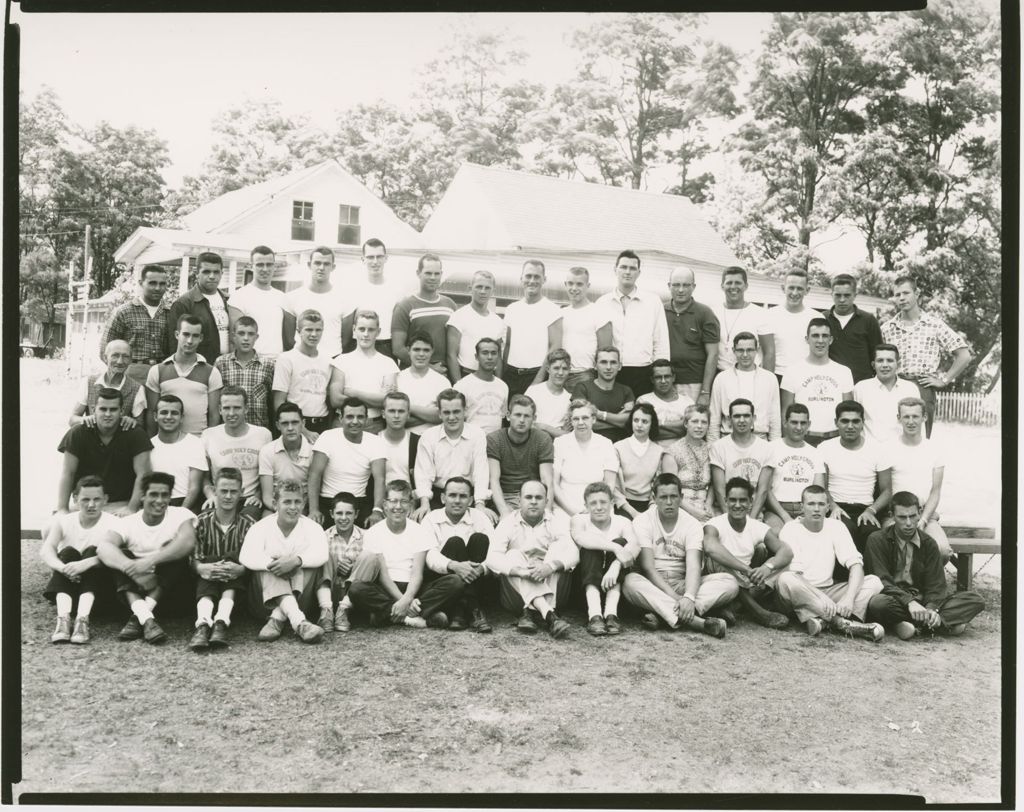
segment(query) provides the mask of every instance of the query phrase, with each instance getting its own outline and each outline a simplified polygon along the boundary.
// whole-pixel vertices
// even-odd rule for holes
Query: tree
[[[57,305],[68,300],[68,273],[60,268],[52,251],[46,248],[36,248],[21,255],[19,266],[19,310],[22,318],[46,324],[55,321],[55,310]]]

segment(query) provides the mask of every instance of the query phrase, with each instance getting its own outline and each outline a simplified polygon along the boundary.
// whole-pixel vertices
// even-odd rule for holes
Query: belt
[[[518,374],[532,373],[536,373],[540,368],[540,366],[529,368],[521,368],[506,364],[504,368]]]

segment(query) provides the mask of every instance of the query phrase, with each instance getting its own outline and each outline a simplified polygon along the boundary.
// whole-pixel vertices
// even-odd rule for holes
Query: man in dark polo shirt
[[[599,348],[596,353],[596,362],[597,376],[594,380],[581,382],[573,390],[572,397],[587,400],[596,408],[597,412],[593,429],[594,433],[615,441],[629,437],[631,432],[627,423],[636,399],[631,389],[616,380],[621,365],[619,350],[615,347],[609,346]]]
[[[141,498],[139,479],[151,470],[150,453],[152,445],[144,430],[139,428],[123,429],[121,425],[122,411],[120,393],[117,389],[105,388],[98,393],[95,410],[95,422],[93,426],[79,425],[69,430],[58,444],[58,451],[63,454],[63,465],[58,484],[56,514],[69,513],[69,502],[74,485],[82,476],[95,475],[103,479],[108,500],[104,510],[120,516],[130,515],[139,509]]]
[[[676,379],[676,386],[678,390],[700,405],[708,406],[710,399],[711,386],[717,367],[720,330],[717,318],[709,307],[694,300],[695,277],[691,268],[678,265],[672,272],[668,284],[671,298],[665,309],[668,326],[670,347],[670,359]]]
[[[197,317],[202,327],[202,339],[196,351],[213,367],[218,357],[231,351],[227,298],[219,289],[223,267],[223,260],[217,253],[203,252],[197,257],[196,284],[171,304],[168,312],[166,346],[170,349],[177,346],[176,331],[180,316],[187,314]]]
[[[874,377],[874,370],[872,364],[875,347],[883,342],[880,325],[873,315],[856,307],[854,301],[857,291],[857,280],[849,274],[840,274],[831,279],[831,291],[834,304],[825,315],[831,329],[832,343],[829,349],[829,358],[849,368],[853,375],[854,383]]]
[[[511,398],[509,406],[509,427],[496,430],[487,435],[486,450],[490,475],[491,496],[498,513],[503,519],[520,508],[520,491],[524,482],[537,479],[545,485],[548,511],[553,507],[553,468],[554,456],[552,439],[546,432],[533,427],[536,414],[536,404],[529,396],[516,395]]]

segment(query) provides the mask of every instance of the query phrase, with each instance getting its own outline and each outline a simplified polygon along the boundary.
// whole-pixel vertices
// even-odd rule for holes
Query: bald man
[[[83,383],[68,423],[72,427],[83,424],[90,427],[95,425],[95,408],[99,390],[106,388],[118,390],[121,400],[121,427],[127,430],[136,426],[138,417],[145,409],[145,399],[139,398],[140,384],[126,374],[131,361],[131,346],[126,340],[115,339],[108,342],[102,355],[107,368],[102,374],[89,375]]]
[[[677,266],[671,273],[668,285],[671,299],[665,307],[665,311],[669,334],[670,359],[676,379],[677,390],[701,405],[707,406],[710,401],[711,386],[717,367],[719,349],[720,331],[718,319],[709,307],[694,300],[695,278],[693,270],[686,266]]]

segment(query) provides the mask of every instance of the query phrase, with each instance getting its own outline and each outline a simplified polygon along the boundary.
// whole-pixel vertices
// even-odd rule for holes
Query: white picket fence
[[[940,421],[964,423],[975,425],[990,426],[997,425],[999,421],[998,404],[994,398],[980,393],[946,392],[938,392],[937,397],[936,420]]]

